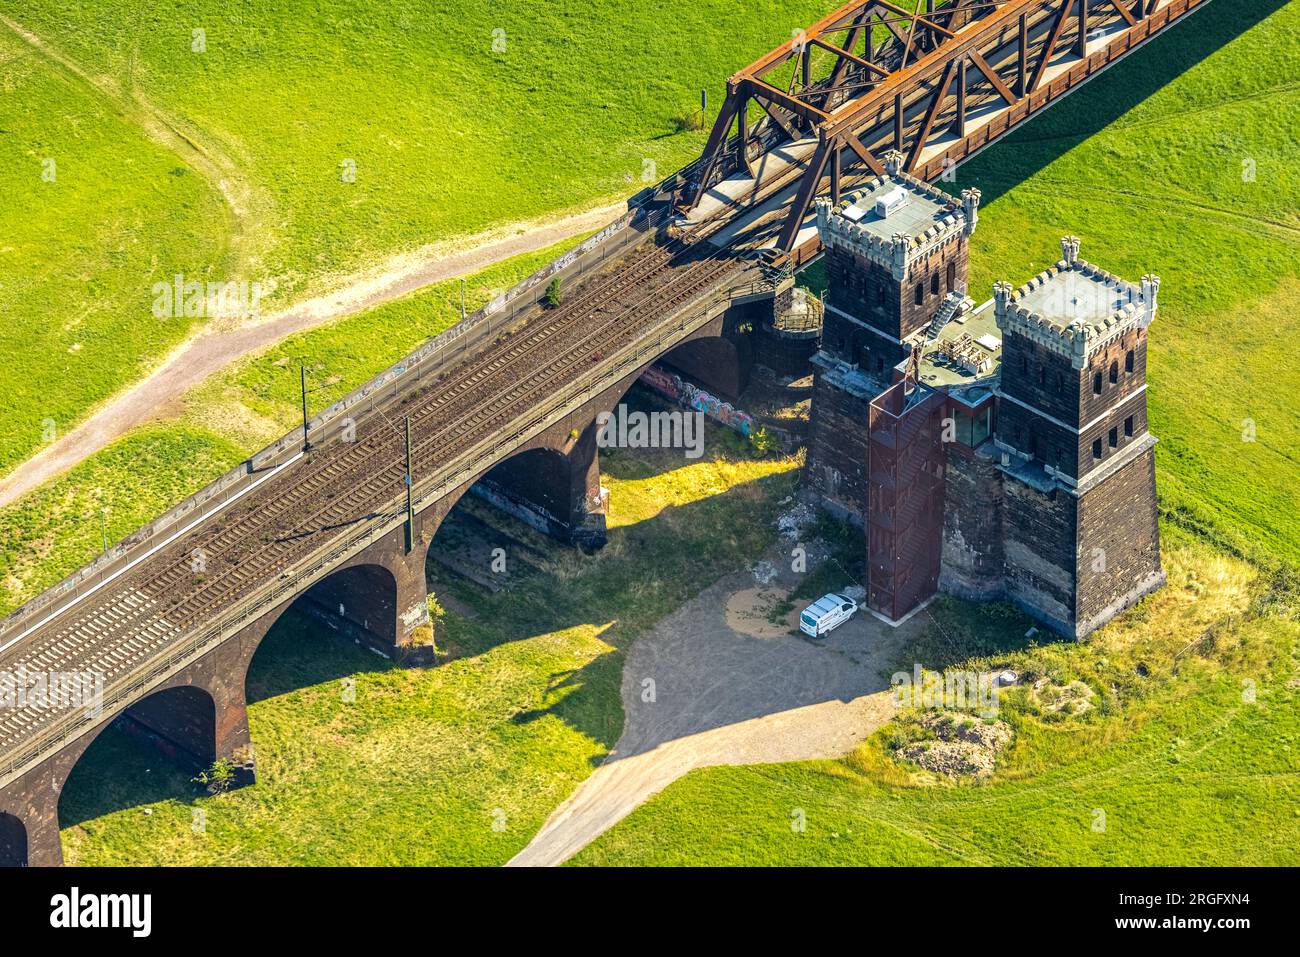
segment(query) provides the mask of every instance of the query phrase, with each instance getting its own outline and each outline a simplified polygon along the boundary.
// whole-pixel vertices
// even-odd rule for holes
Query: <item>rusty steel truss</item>
[[[931,180],[1208,0],[903,0],[856,0],[795,35],[792,39],[729,78],[726,95],[692,180],[678,197],[682,209],[692,210],[718,180],[742,171],[752,179],[757,156],[781,142],[816,144],[802,161],[802,176],[776,242],[781,250],[791,252],[814,196],[829,194],[836,202],[852,178],[882,174],[885,151],[902,151],[907,173]]]

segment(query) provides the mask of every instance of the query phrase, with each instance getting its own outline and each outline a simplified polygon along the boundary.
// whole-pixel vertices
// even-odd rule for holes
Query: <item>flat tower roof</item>
[[[1083,270],[1077,261],[1069,268],[1052,273],[1031,289],[1015,297],[1015,301],[1022,307],[1061,328],[1065,328],[1076,322],[1095,327],[1103,324],[1126,305],[1138,297],[1138,287],[1098,270]]]
[[[933,195],[931,190],[919,188],[908,181],[886,177],[875,181],[866,188],[850,196],[848,204],[832,211],[832,215],[841,215],[881,239],[889,239],[896,234],[902,234],[914,239],[922,239],[930,229],[945,226],[944,219],[961,208],[958,202],[945,194],[946,200],[941,200]],[[879,215],[875,208],[877,200],[901,191],[905,197],[904,201],[886,216]]]
[[[1117,277],[1079,258],[1080,241],[1076,236],[1062,238],[1063,259],[1016,290],[1007,281],[994,284],[994,298],[998,329],[1024,336],[1053,351],[1069,356],[1074,368],[1084,368],[1091,355],[1132,328],[1146,329],[1156,313],[1159,278],[1153,275],[1143,276],[1139,285]]]
[[[902,171],[902,154],[891,150],[886,156],[887,172],[835,203],[826,198],[815,200],[817,228],[823,242],[829,248],[843,248],[889,269],[896,280],[904,280],[912,263],[924,260],[935,249],[959,237],[969,236],[975,228],[980,195],[977,189],[963,189],[960,199]],[[877,208],[877,200],[887,199],[887,210],[883,215]]]

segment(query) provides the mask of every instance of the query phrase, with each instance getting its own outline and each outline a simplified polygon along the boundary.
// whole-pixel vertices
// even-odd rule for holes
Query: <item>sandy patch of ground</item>
[[[808,639],[767,621],[764,595],[783,597],[794,583],[789,572],[758,588],[753,570],[723,578],[635,641],[623,671],[622,698],[627,717],[623,734],[607,759],[549,818],[530,844],[509,862],[514,866],[548,866],[560,864],[664,787],[692,769],[714,765],[764,763],[842,756],[896,715],[895,701],[883,672],[898,648],[922,627],[916,619],[894,630],[869,615],[859,614],[821,640]]]
[[[786,589],[760,586],[743,590],[729,596],[725,608],[725,620],[728,627],[737,633],[763,639],[774,639],[788,636],[790,632],[798,627],[798,609],[792,607],[776,621],[772,620],[772,611],[789,596]]]

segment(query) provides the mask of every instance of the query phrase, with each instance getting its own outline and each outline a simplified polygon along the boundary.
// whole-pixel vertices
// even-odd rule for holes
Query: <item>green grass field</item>
[[[1011,708],[1021,737],[989,785],[952,787],[902,776],[878,737],[844,761],[703,771],[678,782],[578,857],[578,863],[1296,863],[1295,609],[1292,586],[1274,587],[1275,567],[1300,562],[1298,428],[1289,401],[1300,383],[1289,345],[1296,339],[1300,222],[1300,52],[1289,39],[1300,26],[1300,3],[1215,3],[960,170],[956,186],[980,185],[986,197],[972,245],[972,295],[982,300],[995,278],[1023,281],[1057,257],[1060,234],[1082,235],[1084,257],[1129,278],[1159,272],[1163,310],[1152,329],[1149,394],[1172,588],[1089,645],[1028,648],[996,618],[953,602],[937,614],[962,647],[928,646],[946,664],[1019,661],[1120,689],[1112,711],[1069,726]],[[149,755],[106,737],[91,770],[120,766],[96,798],[93,771],[79,772],[65,800],[68,858],[81,862],[205,861],[500,862],[516,851],[618,735],[618,657],[637,633],[763,539],[730,541],[709,565],[682,560],[681,542],[767,507],[789,479],[739,471],[671,472],[661,480],[615,460],[616,508],[627,509],[626,554],[550,571],[566,583],[512,597],[499,629],[449,613],[457,660],[435,671],[404,675],[342,650],[322,657],[304,630],[288,620],[255,663],[254,680],[270,692],[251,709],[262,777],[256,788],[207,800],[209,834],[191,835],[188,785]],[[240,162],[275,225],[259,260],[292,290],[341,267],[329,249],[372,258],[427,239],[418,217],[475,228],[549,208],[566,181],[587,199],[633,189],[642,151],[666,172],[700,145],[695,133],[665,136],[670,109],[787,35],[768,28],[744,52],[712,39],[681,46],[685,82],[626,94],[627,76],[606,59],[607,79],[577,90],[553,76],[573,49],[549,47],[531,75],[498,80],[608,106],[595,121],[568,106],[519,116],[458,106],[477,157],[516,149],[518,193],[493,193],[488,161],[452,178],[465,195],[443,196],[410,156],[423,141],[411,133],[401,148],[343,134],[343,117],[365,93],[327,88],[326,74],[373,80],[376,125],[416,84],[376,58],[347,63],[338,38],[313,47],[266,12],[237,24],[243,43],[223,48],[248,74],[188,61],[189,11],[159,13],[146,30],[116,21],[106,0],[31,15],[0,5],[109,76],[129,71],[154,102],[174,102]],[[134,433],[54,485],[0,512],[2,607],[14,607],[97,550],[99,502],[112,502],[110,536],[120,537],[295,421],[295,363],[304,358],[329,402],[454,317],[451,285],[299,337],[195,389],[178,421]],[[438,50],[445,97],[468,88],[478,52]],[[531,138],[578,122],[605,166]],[[658,44],[659,21],[691,22],[708,4],[675,18],[660,8],[618,14]],[[339,203],[335,154],[359,153],[356,204]],[[533,261],[502,265],[480,277],[479,296],[532,270]],[[342,710],[336,676],[358,673],[363,710]],[[367,26],[360,15],[325,5],[344,37]],[[276,82],[304,91],[301,110],[285,118]],[[374,23],[380,52],[416,43]],[[95,50],[83,30],[100,15],[96,29],[121,41]],[[559,16],[519,2],[512,24]],[[1183,656],[1175,676],[1172,654],[1208,633],[1214,641]],[[213,13],[208,56],[231,30]],[[667,42],[642,54],[655,66],[679,50]],[[805,808],[808,831],[790,831],[791,808]],[[1241,701],[1243,678],[1258,682],[1258,704]],[[658,585],[630,579],[630,554]],[[1089,826],[1096,807],[1108,811],[1104,835]],[[669,488],[682,501],[654,519]],[[494,809],[505,810],[507,830],[490,830]],[[487,128],[497,122],[515,131],[498,142]],[[255,105],[236,118],[224,101]],[[575,49],[592,49],[600,38],[579,36]],[[824,9],[788,15],[796,26]]]
[[[1300,861],[1300,776],[1294,749],[1300,737],[1300,579],[1263,580],[1252,566],[1167,527],[1165,560],[1171,583],[1137,611],[1081,643],[1033,645],[1023,638],[1023,622],[951,600],[936,606],[933,625],[897,667],[911,671],[911,656],[931,666],[978,670],[1007,668],[1064,682],[1079,679],[1093,688],[1101,705],[1086,715],[1061,719],[1035,706],[1023,688],[1003,695],[998,716],[1016,729],[1016,741],[988,782],[955,784],[906,768],[891,757],[893,727],[884,728],[843,760],[695,771],[673,784],[575,857],[573,864],[738,865],[1294,865]],[[792,828],[799,811],[806,828]]]
[[[153,282],[173,275],[265,283],[264,312],[321,291],[347,276],[377,274],[390,257],[433,243],[453,246],[486,231],[626,197],[694,158],[707,132],[679,130],[675,120],[698,108],[702,86],[717,96],[723,76],[823,12],[817,0],[770,0],[745,12],[725,0],[701,0],[664,7],[614,0],[568,9],[527,0],[428,4],[407,0],[369,7],[339,0],[257,0],[236,6],[204,0],[149,7],[116,0],[0,0],[0,16],[9,17],[44,46],[38,49],[0,22],[5,105],[0,115],[0,276],[0,337],[8,363],[0,375],[0,413],[15,425],[0,437],[0,474],[48,441],[47,419],[64,434],[94,406],[139,377],[198,325],[195,320],[156,321],[149,312]],[[45,158],[56,160],[56,184],[39,179]]]
[[[198,176],[118,111],[113,100],[38,56],[0,23],[0,256],[0,413],[7,425],[0,432],[0,474],[10,469],[37,448],[67,430],[90,407],[145,371],[151,361],[189,334],[195,320],[154,318],[150,310],[152,284],[180,272],[221,275],[230,265],[225,209]]]
[[[460,282],[448,281],[372,310],[294,336],[215,375],[179,400],[177,418],[136,430],[45,487],[0,510],[0,614],[6,613],[92,559],[101,549],[101,510],[107,508],[108,541],[116,542],[300,423],[299,363],[309,368],[312,409],[329,405],[459,319]],[[467,308],[475,309],[570,247],[568,243],[530,255],[517,257],[473,276],[466,281]]]

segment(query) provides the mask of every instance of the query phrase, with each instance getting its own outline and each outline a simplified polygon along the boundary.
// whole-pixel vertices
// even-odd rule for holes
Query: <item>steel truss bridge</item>
[[[789,189],[775,236],[765,235],[767,244],[803,259],[817,248],[806,219],[815,196],[830,196],[835,202],[855,181],[884,173],[883,154],[892,149],[904,154],[906,172],[929,181],[989,145],[1201,5],[1205,0],[957,0],[937,6],[932,0],[863,0],[844,6],[729,78],[726,94],[701,159],[677,197],[683,212],[697,210],[716,186],[728,178],[762,179],[760,159],[782,143],[794,159],[781,169],[781,185]]]
[[[601,404],[616,400],[642,370],[714,322],[728,304],[769,295],[820,248],[808,214],[814,197],[839,195],[882,171],[886,152],[899,151],[912,174],[931,180],[1005,134],[1209,0],[951,0],[864,0],[845,5],[733,76],[701,159],[635,199],[623,219],[335,405],[218,480],[0,622],[0,673],[96,673],[104,679],[102,711],[26,707],[0,711],[0,852],[21,840],[25,861],[58,863],[57,795],[78,754],[108,721],[170,687],[203,684],[217,701],[217,752],[235,734],[243,709],[243,668],[270,620],[313,585],[361,560],[407,568],[422,586],[423,548],[455,496],[500,462],[547,441],[561,449]],[[560,309],[541,308],[546,281],[563,275],[571,291]],[[226,663],[218,654],[238,641],[248,645]],[[355,432],[355,442],[338,439],[343,424]],[[204,572],[195,574],[191,557],[204,555]]]

